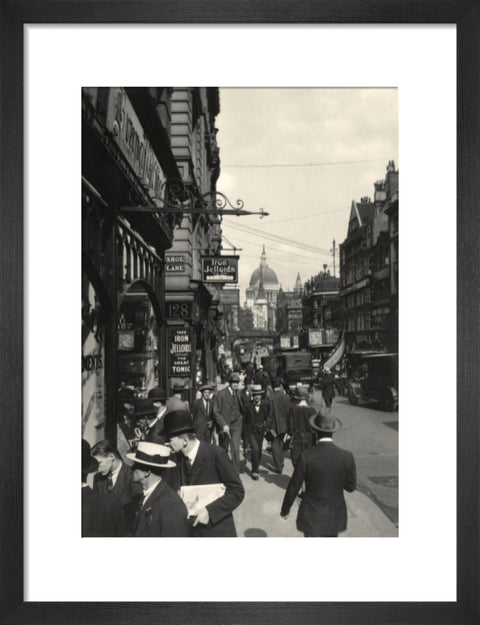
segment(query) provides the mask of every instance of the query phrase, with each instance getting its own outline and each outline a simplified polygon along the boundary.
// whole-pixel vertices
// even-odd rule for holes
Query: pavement
[[[251,478],[250,462],[243,461],[240,476],[246,492],[243,502],[233,513],[238,537],[304,537],[296,528],[296,519],[300,498],[296,500],[286,521],[280,517],[280,510],[286,488],[293,470],[292,464],[287,454],[283,473],[279,475],[270,470],[271,454],[264,447],[259,475],[261,480],[255,481]],[[357,489],[352,493],[345,493],[347,508],[347,530],[339,535],[341,537],[398,537],[398,527],[384,513],[371,497]]]

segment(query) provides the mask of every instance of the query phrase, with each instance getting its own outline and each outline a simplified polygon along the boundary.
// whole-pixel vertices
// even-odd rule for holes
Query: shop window
[[[119,402],[124,401],[137,397],[145,397],[149,389],[159,384],[158,323],[153,306],[148,294],[144,291],[134,286],[126,295],[121,305],[118,315],[117,339],[118,375],[117,389]]]

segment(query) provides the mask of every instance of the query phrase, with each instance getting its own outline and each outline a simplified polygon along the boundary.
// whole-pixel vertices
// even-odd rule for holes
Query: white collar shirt
[[[192,466],[194,462],[200,445],[200,440],[196,439],[194,445],[190,451],[186,454],[185,455],[190,461],[190,462]]]

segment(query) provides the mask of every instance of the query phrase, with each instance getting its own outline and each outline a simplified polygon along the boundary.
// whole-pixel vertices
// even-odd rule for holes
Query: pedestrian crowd
[[[103,440],[92,446],[82,438],[82,536],[181,537],[233,537],[237,535],[232,513],[244,500],[245,492],[241,479],[241,455],[250,465],[250,476],[255,481],[260,480],[259,466],[265,440],[271,452],[272,462],[268,467],[271,472],[282,474],[285,458],[289,451],[294,470],[279,509],[280,516],[286,519],[298,495],[300,499],[296,525],[306,537],[336,536],[347,528],[347,515],[344,491],[351,492],[356,489],[356,468],[352,453],[335,445],[332,436],[342,426],[331,410],[335,394],[333,378],[327,368],[312,387],[300,384],[286,390],[280,379],[260,368],[251,368],[242,375],[231,371],[226,386],[217,392],[214,384],[203,384],[191,405],[182,398],[183,387],[174,384],[170,396],[161,388],[150,389],[147,397],[133,401],[117,431],[117,441]]]

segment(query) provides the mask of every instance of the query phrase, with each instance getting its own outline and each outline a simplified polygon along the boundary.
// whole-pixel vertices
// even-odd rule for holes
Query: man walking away
[[[273,460],[273,468],[276,473],[281,474],[283,470],[284,462],[284,452],[283,445],[285,435],[288,429],[288,424],[291,419],[292,403],[290,399],[285,392],[279,379],[275,377],[272,381],[273,393],[271,402],[272,414],[272,419],[270,431],[272,437],[271,442],[271,448]]]
[[[335,537],[347,528],[347,510],[343,491],[352,492],[356,489],[356,467],[352,453],[338,447],[333,443],[332,436],[340,427],[340,421],[330,416],[324,417],[319,413],[310,417],[310,424],[320,435],[316,446],[302,453],[287,487],[280,513],[283,518],[287,518],[292,505],[301,486],[305,481],[305,492],[299,507],[296,525],[298,530],[303,532],[306,537]]]
[[[310,417],[316,413],[316,409],[308,404],[309,398],[309,394],[308,387],[300,385],[296,387],[293,396],[294,403],[290,412],[290,418],[288,432],[291,437],[290,447],[292,464],[295,467],[303,451],[310,448],[314,443],[316,436],[310,425]]]

